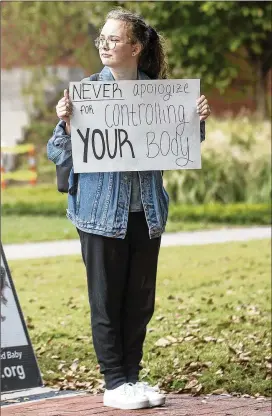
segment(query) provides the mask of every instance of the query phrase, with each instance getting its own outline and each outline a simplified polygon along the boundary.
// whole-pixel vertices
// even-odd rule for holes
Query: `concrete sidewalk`
[[[244,241],[268,238],[271,238],[271,227],[251,227],[249,228],[243,228],[223,229],[208,231],[195,231],[189,232],[167,233],[163,234],[162,239],[162,247],[184,245],[184,246],[222,243],[236,241]],[[79,240],[62,240],[64,241],[59,241],[36,243],[16,244],[4,245],[4,250],[8,260],[37,258],[44,257],[50,257],[67,255],[80,254],[80,245]]]
[[[102,395],[95,396],[86,394],[68,397],[47,399],[27,403],[8,405],[1,408],[1,416],[67,416],[71,415],[82,416],[93,416],[102,414],[108,416],[150,416],[154,415],[159,416],[271,416],[271,403],[269,399],[240,398],[232,397],[227,395],[213,396],[215,395],[194,397],[188,395],[172,394],[167,395],[166,404],[162,407],[142,409],[140,410],[119,410],[103,406],[103,399]]]

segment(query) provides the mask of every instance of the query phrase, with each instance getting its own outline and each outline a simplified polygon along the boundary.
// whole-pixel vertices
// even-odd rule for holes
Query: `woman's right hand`
[[[70,99],[69,98],[69,94],[67,89],[64,90],[64,95],[59,101],[56,107],[56,111],[58,118],[66,122],[67,127],[70,129],[70,117],[72,114],[72,103]]]

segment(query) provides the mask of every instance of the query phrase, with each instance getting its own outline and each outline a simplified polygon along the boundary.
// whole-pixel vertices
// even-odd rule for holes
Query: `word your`
[[[114,159],[116,157],[118,148],[121,159],[123,156],[122,148],[126,143],[130,148],[133,159],[135,156],[132,144],[128,138],[128,135],[126,131],[122,129],[114,129],[114,150],[111,150],[110,147],[109,142],[113,143],[113,139],[109,139],[109,130],[105,128],[105,132],[98,129],[94,129],[90,135],[90,129],[88,127],[84,136],[78,128],[77,131],[84,144],[83,162],[86,163],[88,162],[88,150],[89,142],[90,140],[94,157],[98,160],[104,159],[106,152],[110,159]],[[123,138],[121,137],[123,134]]]
[[[168,101],[174,94],[187,94],[189,93],[188,88],[188,83],[186,82],[183,84],[170,84],[160,83],[162,84],[154,83],[138,83],[134,85],[133,92],[134,96],[140,96],[142,99],[146,94],[159,95],[163,96],[164,101]]]
[[[179,156],[178,157],[175,162],[177,166],[182,167],[186,166],[190,162],[194,162],[190,158],[190,149],[188,139],[188,137],[182,137],[184,126],[177,125],[175,137],[171,138],[169,132],[165,131],[158,135],[154,132],[149,132],[146,134],[147,154],[147,158],[155,158],[159,155],[166,156],[170,153],[175,156]]]
[[[72,92],[72,101],[77,102],[77,101],[86,100],[97,101],[101,100],[116,99],[123,99],[122,91],[119,87],[117,83],[99,83],[82,83],[77,86],[73,85]]]

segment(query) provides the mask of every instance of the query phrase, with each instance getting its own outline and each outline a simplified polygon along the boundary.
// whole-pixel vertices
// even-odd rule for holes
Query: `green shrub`
[[[251,120],[246,117],[238,117],[234,119],[209,119],[206,124],[206,140],[201,144],[202,170],[191,170],[165,171],[164,178],[166,188],[173,202],[185,204],[205,204],[213,202],[226,203],[244,202],[253,203],[270,202],[271,182],[271,130],[270,123]]]
[[[40,185],[32,187],[28,186],[22,187],[11,187],[2,192],[2,215],[55,215],[60,216],[65,215],[67,204],[67,195],[58,192],[55,185]]]
[[[196,206],[188,205],[170,205],[169,218],[172,222],[185,221],[203,221],[220,223],[243,224],[257,224],[268,225],[271,221],[271,208],[269,204],[229,204],[225,205],[221,204],[208,204],[206,205],[200,205]]]
[[[169,220],[173,222],[184,221],[201,221],[238,224],[270,224],[270,205],[265,203],[259,204],[216,204],[215,203],[200,205],[176,204],[170,204],[169,216]],[[67,202],[67,195],[59,193],[54,185],[41,185],[34,187],[11,187],[2,192],[2,215],[33,215],[56,216],[63,216],[66,214]]]

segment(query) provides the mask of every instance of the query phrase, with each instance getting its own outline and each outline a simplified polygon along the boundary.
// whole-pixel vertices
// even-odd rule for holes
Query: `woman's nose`
[[[103,43],[102,49],[103,48],[105,50],[109,50],[109,45],[107,40],[105,39]]]

